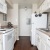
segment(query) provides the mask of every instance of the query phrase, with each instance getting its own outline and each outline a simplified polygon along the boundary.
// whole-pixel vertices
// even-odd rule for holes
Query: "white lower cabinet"
[[[42,32],[38,31],[37,32],[37,46],[38,50],[50,50],[50,37]]]
[[[41,49],[39,50],[46,50],[46,45],[44,41],[42,39],[41,42]]]
[[[38,39],[38,50],[41,50],[41,40],[39,36]]]
[[[38,50],[46,50],[46,45],[43,40],[39,37],[38,48]]]

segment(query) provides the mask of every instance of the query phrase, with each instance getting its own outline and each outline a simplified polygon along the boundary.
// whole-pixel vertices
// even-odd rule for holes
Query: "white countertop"
[[[40,29],[36,29],[42,32],[50,37],[50,31],[48,32],[43,30],[39,28]]]
[[[0,29],[0,33],[2,33],[3,34],[8,32],[14,29],[15,28],[9,28],[11,29],[7,28],[3,28],[5,29]],[[3,30],[4,30],[4,31],[3,32]]]

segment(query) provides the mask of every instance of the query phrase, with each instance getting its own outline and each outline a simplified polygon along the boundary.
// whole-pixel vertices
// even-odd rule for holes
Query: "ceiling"
[[[38,4],[39,7],[44,0],[12,0],[14,4],[15,3],[18,3],[20,8],[25,8],[23,7],[31,8],[33,3],[34,5],[35,3]]]

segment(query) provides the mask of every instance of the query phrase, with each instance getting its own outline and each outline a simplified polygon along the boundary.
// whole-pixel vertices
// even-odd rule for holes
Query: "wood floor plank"
[[[20,37],[20,40],[15,43],[14,50],[37,50],[37,47],[34,46],[34,47],[31,46],[30,41],[30,37]]]

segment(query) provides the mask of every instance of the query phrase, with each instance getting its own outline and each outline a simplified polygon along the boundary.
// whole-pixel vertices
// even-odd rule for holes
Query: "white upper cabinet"
[[[47,12],[49,10],[50,6],[50,0],[45,0],[41,5],[39,9],[41,13],[42,12]]]
[[[7,14],[7,4],[4,4],[3,13]]]
[[[7,5],[5,1],[6,0],[0,0],[0,12],[3,13],[7,14]]]
[[[7,14],[7,4],[4,4],[0,3],[0,12],[6,14]]]

